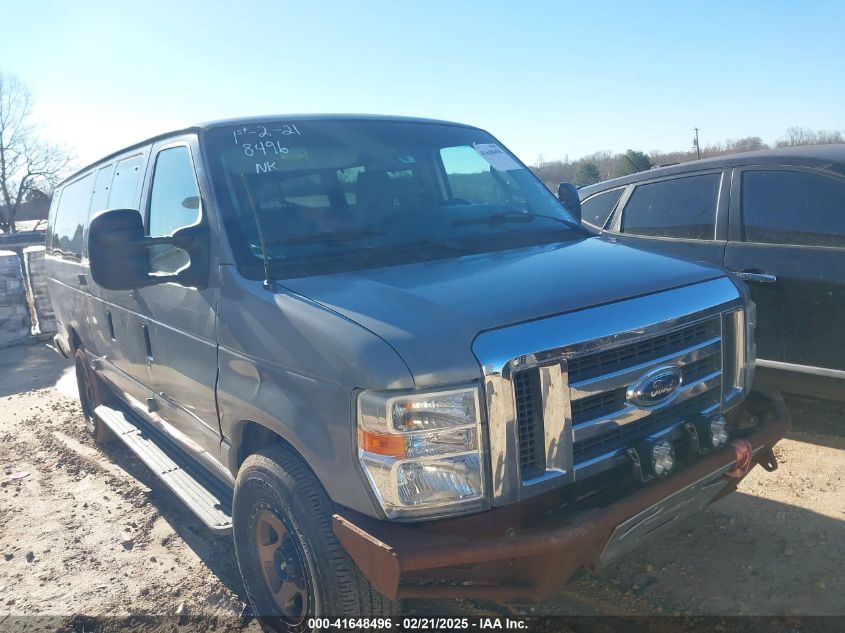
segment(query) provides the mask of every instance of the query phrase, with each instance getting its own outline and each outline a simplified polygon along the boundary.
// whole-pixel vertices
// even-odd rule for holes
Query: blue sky
[[[844,2],[648,2],[462,1],[393,2],[171,1],[52,2],[32,0],[6,4],[0,50],[0,69],[24,80],[35,94],[37,119],[50,139],[69,145],[81,164],[150,135],[198,121],[239,115],[309,112],[364,112],[423,116],[471,123],[487,128],[527,162],[579,156],[599,150],[688,149],[695,125],[700,128],[702,144],[756,134],[771,142],[793,125],[827,129],[845,129]]]

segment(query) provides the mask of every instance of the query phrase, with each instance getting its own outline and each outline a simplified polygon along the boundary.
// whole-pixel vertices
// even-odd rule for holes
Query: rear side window
[[[144,155],[138,155],[117,162],[108,197],[108,208],[139,209],[139,187],[142,175],[141,170],[144,164]]]
[[[55,229],[58,205],[59,200],[61,196],[61,190],[57,189],[54,193],[51,203],[48,215],[48,222],[47,233],[45,242],[47,251],[52,253],[53,247],[53,237],[55,233]]]
[[[624,191],[624,187],[594,195],[582,203],[582,217],[583,221],[598,228],[603,228],[610,214],[616,205]]]
[[[81,258],[83,250],[83,235],[88,216],[94,178],[94,173],[90,173],[84,177],[64,187],[61,192],[56,214],[53,230],[52,249],[68,256]]]
[[[110,187],[115,169],[115,165],[112,164],[99,169],[96,176],[90,207],[91,216],[104,209],[108,208],[108,199],[110,192]]]
[[[742,202],[743,240],[749,242],[836,247],[845,247],[845,182],[814,173],[772,170],[744,171],[742,178]]]
[[[637,186],[624,208],[621,231],[625,233],[637,235],[700,240],[714,239],[716,212],[721,174],[708,174],[697,176],[685,177]]]

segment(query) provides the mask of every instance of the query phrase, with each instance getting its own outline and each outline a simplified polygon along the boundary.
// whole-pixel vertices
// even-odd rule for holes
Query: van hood
[[[592,237],[575,241],[389,267],[281,281],[281,285],[351,319],[391,344],[407,365],[417,386],[476,380],[481,376],[480,365],[471,348],[475,336],[484,331],[725,276],[720,269],[630,248],[603,237]]]

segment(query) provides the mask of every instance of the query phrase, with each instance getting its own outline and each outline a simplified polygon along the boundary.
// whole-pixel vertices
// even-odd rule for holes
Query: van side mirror
[[[580,197],[576,188],[572,183],[566,182],[561,182],[558,188],[558,199],[576,219],[581,224],[582,217]]]
[[[202,288],[207,286],[209,259],[208,230],[202,224],[182,229],[167,237],[146,237],[141,213],[134,209],[109,209],[97,213],[91,221],[88,230],[88,256],[91,274],[94,282],[105,288],[113,290],[129,290],[173,281],[188,286]],[[150,275],[150,248],[158,245],[169,245],[186,250],[192,262],[185,269],[173,275]]]

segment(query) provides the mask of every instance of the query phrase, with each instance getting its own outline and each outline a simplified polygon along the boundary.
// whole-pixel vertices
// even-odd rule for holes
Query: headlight
[[[485,487],[478,387],[469,387],[433,392],[362,392],[357,400],[358,450],[360,462],[374,492],[388,518],[429,518],[473,511],[485,506]]]

